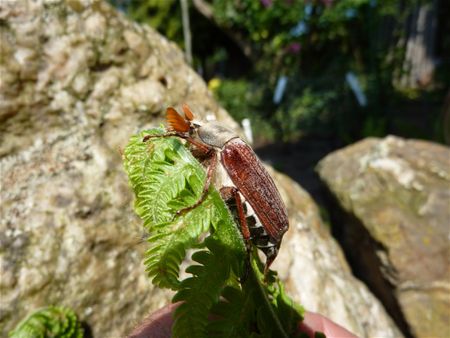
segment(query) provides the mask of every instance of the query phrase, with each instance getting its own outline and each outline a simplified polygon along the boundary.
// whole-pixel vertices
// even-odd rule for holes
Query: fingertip
[[[358,338],[358,337],[346,329],[327,318],[319,314],[311,312],[305,312],[304,320],[300,326],[301,330],[306,333],[312,338],[314,337],[315,332],[321,332],[325,334],[329,338]]]
[[[164,307],[161,309],[153,313],[149,316],[126,337],[128,338],[169,338],[172,336],[173,314],[175,310],[179,305],[179,303],[175,303]]]

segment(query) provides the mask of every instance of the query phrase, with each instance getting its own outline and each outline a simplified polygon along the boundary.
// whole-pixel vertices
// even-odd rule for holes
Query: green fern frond
[[[62,307],[50,306],[36,311],[20,322],[14,330],[9,333],[10,338],[46,338],[50,337],[61,338],[83,338],[83,330],[74,312],[70,309]]]
[[[226,207],[219,194],[212,188],[201,205],[179,217],[173,218],[177,211],[195,203],[201,195],[206,177],[205,171],[201,165],[177,138],[151,138],[146,142],[142,141],[145,135],[159,135],[165,132],[161,129],[153,129],[132,137],[124,152],[125,168],[136,197],[135,210],[144,221],[144,225],[150,233],[149,241],[151,245],[146,254],[145,264],[149,276],[153,278],[152,282],[160,287],[171,288],[175,290],[179,289],[179,267],[186,254],[187,249],[200,246],[199,239],[210,230],[219,226],[229,232],[223,243],[230,250],[240,254],[240,260],[236,259],[233,263],[237,270],[236,263],[241,261],[245,251],[240,234],[233,222]]]
[[[154,276],[153,283],[161,287],[166,287],[178,290],[179,286],[178,276],[179,272],[179,266],[185,257],[186,250],[194,247],[198,243],[200,235],[208,231],[210,223],[210,218],[204,210],[195,209],[185,215],[180,217],[171,223],[160,224],[155,232],[151,234],[148,240],[151,245],[146,254],[145,266],[149,276]],[[204,201],[206,208],[210,207],[211,202],[209,198]]]
[[[276,272],[272,271],[265,277],[262,272],[262,263],[256,258],[257,254],[253,251],[251,262],[252,267],[251,272],[251,276],[255,281],[257,295],[255,299],[256,306],[258,310],[257,317],[258,328],[261,333],[264,333],[264,337],[277,337],[294,338],[299,336],[298,327],[299,323],[303,320],[304,311],[302,307],[295,304],[285,292],[282,284],[278,278]]]
[[[224,288],[231,285],[238,286],[237,276],[241,276],[246,253],[244,244],[239,231],[219,194],[215,190],[210,194],[215,202],[214,207],[210,209],[212,214],[211,221],[212,227],[210,236],[205,239],[206,249],[193,254],[192,259],[199,264],[192,265],[185,270],[193,276],[182,281],[179,289],[172,302],[184,301],[175,312],[175,322],[173,328],[173,337],[210,337],[207,333],[207,327],[209,323],[209,315],[213,306],[218,302]]]
[[[178,209],[170,205],[177,201],[184,207],[195,202],[197,194],[202,191],[205,174],[200,164],[196,161],[188,160],[193,157],[177,138],[153,138],[146,142],[142,141],[144,136],[150,134],[163,134],[163,129],[156,129],[149,132],[143,132],[132,137],[124,152],[125,160],[125,168],[128,174],[131,185],[136,195],[135,210],[144,221],[144,225],[149,231],[163,223],[171,222],[174,214]]]
[[[285,293],[283,286],[276,277],[275,273],[271,272],[265,281],[261,271],[263,267],[256,253],[252,253],[251,266],[248,278],[243,282],[241,288],[228,287],[223,290],[220,302],[213,307],[212,313],[217,319],[208,323],[208,337],[281,337],[299,337],[298,327],[303,317],[304,310],[293,302]]]
[[[145,135],[152,134],[163,134],[163,129],[155,129],[132,137],[124,152],[125,166],[132,187],[136,195],[135,206],[136,213],[144,220],[144,225],[151,234],[149,241],[152,245],[147,252],[145,264],[149,276],[153,277],[153,283],[161,287],[177,289],[179,285],[178,277],[180,265],[185,256],[186,250],[195,244],[202,233],[208,232],[209,226],[209,221],[206,214],[196,209],[173,221],[175,212],[194,203],[202,190],[205,174],[200,164],[192,159],[192,155],[177,138],[153,138],[146,142],[142,141]],[[207,200],[205,205],[211,202]]]
[[[260,260],[257,254],[251,254],[249,275],[245,280],[244,266],[248,259],[242,236],[230,212],[218,193],[214,188],[210,188],[206,198],[200,205],[181,216],[175,217],[178,210],[194,204],[201,195],[206,175],[203,168],[179,139],[170,137],[151,138],[146,142],[142,141],[146,134],[161,135],[166,131],[159,129],[149,130],[133,137],[125,150],[124,156],[125,168],[136,196],[135,207],[137,213],[144,221],[144,225],[150,233],[149,241],[150,247],[146,254],[145,266],[155,285],[178,290],[172,302],[182,301],[181,305],[176,309],[173,330],[174,337],[194,338],[211,337],[295,337],[298,323],[301,319],[301,312],[291,304],[273,273],[265,283]],[[180,265],[190,247],[199,250],[192,255],[195,264],[185,269],[191,276],[180,282],[179,277]],[[212,323],[208,317],[214,313],[218,319]],[[245,282],[239,284],[239,278],[244,278]]]
[[[289,297],[287,295],[284,290],[284,287],[278,279],[276,282],[276,287],[272,296],[274,300],[277,315],[280,319],[281,324],[286,331],[290,333],[290,337],[295,337],[294,333],[298,333],[298,325],[303,319],[304,311],[305,311],[303,307],[296,303]]]
[[[193,275],[182,281],[180,290],[173,299],[173,302],[184,301],[177,309],[175,313],[175,322],[173,328],[173,337],[177,338],[192,337],[206,337],[206,327],[208,323],[208,316],[211,308],[219,299],[222,290],[225,286],[230,275],[230,268],[231,264],[227,255],[222,255],[225,249],[213,248],[214,245],[221,245],[208,238],[207,243],[208,250],[199,251],[193,254],[192,258],[198,265],[192,265],[185,271]]]
[[[217,319],[209,322],[207,328],[209,337],[235,338],[248,338],[252,331],[252,326],[256,309],[255,304],[253,300],[254,294],[253,290],[248,290],[251,292],[245,292],[240,288],[229,286],[227,286],[222,293],[220,302],[213,307],[211,312]]]

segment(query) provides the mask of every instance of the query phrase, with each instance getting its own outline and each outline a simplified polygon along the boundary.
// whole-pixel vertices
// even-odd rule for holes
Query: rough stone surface
[[[273,173],[287,206],[290,217],[290,230],[285,234],[279,255],[272,267],[279,272],[280,277],[284,282],[287,290],[294,300],[302,304],[307,310],[323,314],[351,331],[360,337],[390,337],[395,338],[403,336],[391,319],[386,313],[384,308],[363,283],[356,279],[352,274],[341,249],[322,220],[317,206],[309,195],[298,185],[293,183],[291,179],[281,174]]]
[[[132,197],[121,162],[120,149],[126,145],[129,137],[140,129],[158,125],[162,121],[165,107],[189,101],[194,111],[218,117],[230,126],[237,126],[212,99],[203,81],[184,62],[182,53],[171,43],[152,30],[129,22],[106,4],[97,2],[85,8],[82,2],[71,1],[67,8],[62,1],[31,2],[21,1],[0,1],[1,33],[0,98],[1,213],[0,234],[1,297],[0,314],[2,337],[28,312],[40,306],[55,304],[71,306],[91,326],[95,337],[121,337],[147,313],[169,302],[172,294],[152,287],[144,272],[142,260],[146,245],[140,222],[131,210]]]
[[[171,43],[152,30],[132,23],[101,1],[0,1],[1,36],[0,65],[0,141],[1,196],[0,245],[0,335],[4,336],[25,314],[41,306],[55,304],[70,306],[90,326],[94,337],[122,337],[147,314],[170,301],[171,293],[153,288],[145,274],[142,259],[146,244],[140,223],[132,210],[132,197],[121,163],[120,149],[125,146],[132,133],[161,123],[165,106],[187,102],[202,117],[218,119],[234,129],[238,126],[214,101],[200,77],[185,64],[182,53]],[[316,208],[310,198],[288,178],[278,176],[281,191],[289,206],[292,227],[286,236],[277,264],[292,296],[311,310],[322,312],[362,337],[397,337],[401,336],[378,302],[363,285],[353,278],[339,248],[322,225]]]
[[[319,174],[335,198],[345,211],[345,215],[340,221],[342,225],[341,234],[351,260],[360,274],[367,277],[367,282],[379,297],[402,328],[417,337],[450,337],[450,244],[449,238],[450,220],[450,148],[424,141],[406,140],[391,136],[384,139],[367,139],[330,155],[321,161],[318,167]]]

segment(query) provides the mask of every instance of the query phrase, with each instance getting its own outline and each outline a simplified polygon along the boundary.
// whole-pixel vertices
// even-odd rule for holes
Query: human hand
[[[129,338],[167,338],[171,337],[171,328],[173,324],[173,313],[179,304],[175,303],[164,307],[145,318],[143,322],[136,327],[128,337]],[[321,332],[325,334],[327,338],[358,338],[354,334],[325,317],[319,314],[311,312],[305,312],[304,321],[299,326],[299,331],[304,332],[313,338],[315,332]]]

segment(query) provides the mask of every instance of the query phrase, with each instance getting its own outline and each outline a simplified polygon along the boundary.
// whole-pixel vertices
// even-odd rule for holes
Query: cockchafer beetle
[[[196,152],[200,154],[204,161],[208,161],[207,175],[202,194],[198,201],[191,206],[177,211],[178,215],[193,209],[202,203],[205,198],[218,165],[218,157],[223,168],[231,181],[232,185],[221,187],[220,192],[223,199],[230,205],[235,205],[243,237],[249,247],[250,241],[266,255],[266,261],[264,271],[265,275],[278,253],[282,238],[289,226],[286,208],[273,180],[250,146],[245,143],[236,133],[216,122],[201,123],[194,120],[194,115],[187,105],[183,104],[184,119],[173,107],[167,108],[166,116],[169,127],[167,133],[160,135],[148,135],[144,137],[143,141],[156,137],[169,137],[174,136],[184,139],[195,147]]]

